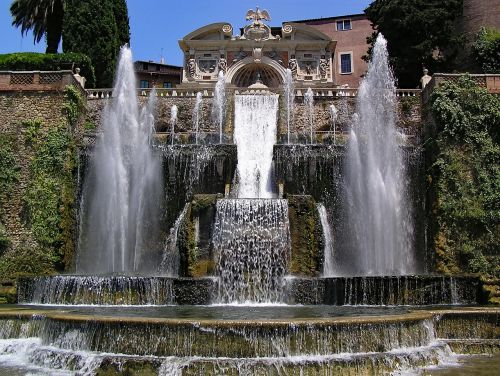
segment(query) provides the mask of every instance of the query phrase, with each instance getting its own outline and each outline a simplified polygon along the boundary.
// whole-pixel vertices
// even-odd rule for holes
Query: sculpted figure
[[[219,71],[226,73],[227,67],[227,60],[223,57],[221,57],[218,62],[218,67]]]
[[[187,66],[187,72],[189,77],[194,77],[195,73],[196,66],[196,62],[194,58],[190,58],[188,61]]]
[[[293,58],[289,60],[288,67],[291,70],[293,78],[294,77],[296,77],[297,73],[297,60],[294,58]]]
[[[327,60],[322,58],[319,63],[319,68],[320,74],[322,78],[326,77],[327,72],[328,68],[328,62]]]

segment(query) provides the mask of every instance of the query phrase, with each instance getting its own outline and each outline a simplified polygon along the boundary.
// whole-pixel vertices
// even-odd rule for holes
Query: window
[[[146,70],[147,72],[148,68],[148,63],[143,63],[143,70]]]
[[[170,82],[163,82],[163,88],[172,88],[172,83]]]
[[[352,29],[351,20],[340,20],[336,22],[337,27],[337,31],[343,31],[350,30]]]
[[[340,56],[340,73],[343,74],[348,74],[352,73],[352,53],[341,53]]]
[[[140,83],[140,87],[141,89],[148,88],[149,88],[149,81],[145,80],[141,80]]]

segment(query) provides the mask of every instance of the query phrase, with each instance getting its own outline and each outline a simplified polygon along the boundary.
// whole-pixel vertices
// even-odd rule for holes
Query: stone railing
[[[425,87],[422,93],[422,96],[425,104],[427,102],[433,90],[442,83],[446,81],[457,81],[462,76],[467,75],[462,73],[453,74],[449,73],[434,73],[429,83]],[[500,74],[467,74],[471,79],[475,81],[478,85],[486,88],[491,93],[500,94]]]
[[[176,98],[181,97],[187,97],[191,98],[196,97],[198,92],[202,92],[204,97],[213,97],[214,93],[214,89],[204,88],[200,88],[199,90],[180,88],[159,88],[155,90],[157,97],[172,97]],[[357,96],[358,88],[321,88],[317,89],[313,89],[313,97],[353,97]],[[109,88],[104,88],[100,89],[86,89],[88,99],[106,99],[112,97],[112,93],[113,89]],[[398,97],[411,97],[420,96],[422,90],[418,89],[397,89],[396,93]],[[137,89],[138,96],[143,96],[148,97],[153,90],[153,89]],[[296,88],[295,93],[296,97],[303,97],[308,88]],[[248,89],[242,89],[228,88],[228,93],[240,94]]]
[[[67,85],[73,85],[78,88],[84,93],[83,89],[80,84],[75,78],[71,70],[65,70],[61,71],[0,71],[0,91],[63,91]]]

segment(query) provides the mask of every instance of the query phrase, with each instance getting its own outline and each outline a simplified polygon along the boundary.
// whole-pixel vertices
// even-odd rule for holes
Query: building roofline
[[[367,18],[366,14],[364,13],[359,13],[357,14],[342,15],[336,16],[309,19],[290,21],[286,21],[282,23],[300,23],[314,21],[325,21],[339,19],[343,19],[351,17],[356,17],[363,16]]]
[[[175,68],[182,69],[182,66],[172,65],[161,63],[153,61],[139,60],[134,61],[134,64],[137,63],[145,63],[158,65],[170,68]]]

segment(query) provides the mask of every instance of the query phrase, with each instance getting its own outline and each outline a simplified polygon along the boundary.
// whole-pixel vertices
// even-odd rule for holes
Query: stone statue
[[[187,69],[188,77],[194,77],[195,75],[196,66],[196,62],[194,58],[190,58],[188,61],[187,65]]]
[[[326,77],[328,68],[329,65],[327,60],[323,58],[321,58],[319,64],[319,69],[321,77],[324,78]]]
[[[292,72],[292,76],[295,78],[297,74],[297,60],[294,58],[293,58],[289,60],[288,67],[291,71]]]
[[[428,75],[428,69],[424,68],[423,71],[423,75],[420,80],[422,90],[423,89],[424,89],[427,84],[428,84],[432,77]]]
[[[219,61],[218,62],[218,67],[219,71],[226,73],[227,67],[227,61],[224,57],[220,57]]]
[[[80,68],[77,67],[75,70],[74,78],[79,82],[83,89],[84,87],[85,89],[86,78],[80,75]]]
[[[248,10],[246,16],[246,20],[253,20],[256,22],[260,22],[260,20],[264,20],[269,21],[271,20],[270,16],[267,10],[260,10],[257,6],[255,11],[252,9]]]

